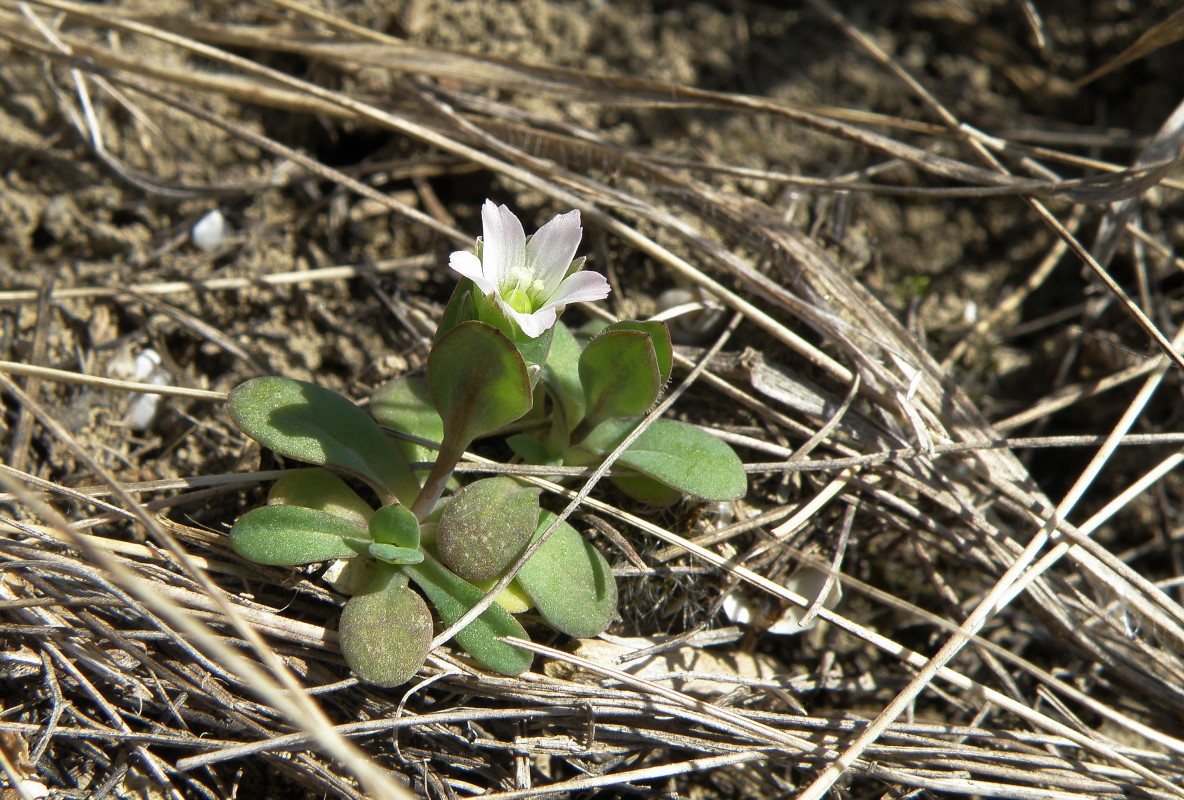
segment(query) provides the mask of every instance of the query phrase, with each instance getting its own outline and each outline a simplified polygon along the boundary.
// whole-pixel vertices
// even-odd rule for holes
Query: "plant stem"
[[[459,446],[445,436],[435,462],[424,481],[422,489],[411,507],[412,514],[422,523],[435,507],[443,493],[451,476],[463,453],[467,444]]]

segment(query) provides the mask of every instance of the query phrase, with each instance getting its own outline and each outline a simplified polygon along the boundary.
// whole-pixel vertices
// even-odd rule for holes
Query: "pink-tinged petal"
[[[575,210],[556,216],[541,227],[526,244],[526,260],[535,279],[543,282],[545,296],[551,295],[561,283],[574,258],[576,250],[582,238],[582,228],[580,224],[580,211]]]
[[[490,200],[486,200],[482,208],[483,238],[482,261],[486,277],[499,287],[505,283],[507,278],[521,271],[525,266],[525,233],[520,221],[505,205],[497,206]]]
[[[464,277],[472,280],[485,296],[495,291],[497,287],[484,273],[481,260],[473,253],[466,251],[455,251],[450,255],[449,267]]]
[[[519,326],[525,335],[531,338],[536,338],[555,324],[557,317],[556,309],[552,307],[545,307],[530,314],[521,313],[504,304],[502,308]]]
[[[590,271],[580,271],[565,278],[547,302],[546,306],[561,306],[571,303],[601,300],[607,297],[611,289],[605,277],[598,273]]]

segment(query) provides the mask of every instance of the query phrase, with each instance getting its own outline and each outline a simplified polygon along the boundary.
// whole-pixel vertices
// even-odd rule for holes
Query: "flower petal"
[[[486,200],[482,208],[483,238],[482,262],[485,276],[498,287],[502,287],[510,277],[522,271],[525,266],[525,233],[520,221],[505,205],[497,206],[490,200]]]
[[[493,282],[487,278],[484,272],[481,260],[473,253],[466,251],[456,251],[450,254],[449,267],[464,277],[470,279],[481,291],[484,296],[494,292],[498,289]]]
[[[568,276],[563,280],[547,302],[546,306],[560,306],[576,302],[584,302],[605,299],[612,290],[605,277],[598,273],[590,271],[581,271]]]
[[[582,230],[579,210],[573,211],[556,216],[541,227],[526,244],[526,262],[536,280],[542,281],[545,288],[542,293],[549,297],[559,286],[572,262],[577,248],[582,238]]]
[[[557,310],[551,306],[546,306],[530,314],[521,313],[503,303],[502,308],[518,325],[527,337],[536,338],[555,324],[557,317]]]

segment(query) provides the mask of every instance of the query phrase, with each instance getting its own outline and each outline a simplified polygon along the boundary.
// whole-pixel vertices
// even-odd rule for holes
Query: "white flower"
[[[582,236],[579,210],[558,215],[544,225],[528,240],[520,221],[505,205],[498,206],[486,199],[482,209],[483,236],[478,240],[479,256],[467,251],[458,251],[451,254],[449,266],[461,275],[471,280],[487,298],[493,299],[507,316],[516,322],[526,336],[534,339],[554,325],[558,312],[569,303],[605,299],[611,290],[604,276],[594,272],[578,271],[568,274]]]

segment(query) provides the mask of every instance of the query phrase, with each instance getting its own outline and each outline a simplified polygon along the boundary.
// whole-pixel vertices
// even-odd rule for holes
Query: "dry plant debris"
[[[1178,49],[1163,47],[1179,25],[1167,2],[830,4],[593,2],[187,3],[80,4],[63,0],[0,0],[0,396],[4,399],[0,576],[0,761],[8,797],[39,780],[54,797],[463,797],[606,796],[858,798],[964,796],[1034,799],[1184,797],[1184,609],[1181,605],[1180,248]],[[252,375],[283,374],[364,398],[381,381],[422,367],[433,322],[450,290],[446,253],[468,243],[486,195],[543,218],[578,207],[621,316],[645,316],[661,292],[677,285],[730,311],[678,351],[670,415],[708,427],[745,456],[750,495],[735,506],[652,510],[597,490],[572,518],[613,553],[623,597],[613,635],[628,653],[557,637],[532,643],[536,669],[514,679],[485,675],[440,647],[405,691],[360,685],[343,666],[330,625],[342,602],[316,574],[249,565],[230,553],[224,531],[284,468],[233,431],[220,404],[228,389]],[[843,586],[844,602],[832,609],[785,588],[800,566],[824,571]],[[557,510],[579,495],[583,471],[525,473]],[[768,632],[788,604],[806,607],[822,624],[798,638]],[[127,425],[128,405],[145,393],[164,398],[144,431]],[[160,371],[130,382],[111,365],[152,350]],[[472,473],[523,472],[478,446],[464,469]],[[719,608],[738,592],[755,614],[735,629]],[[191,241],[193,226],[217,209],[222,235]]]

